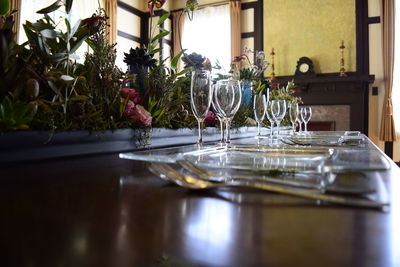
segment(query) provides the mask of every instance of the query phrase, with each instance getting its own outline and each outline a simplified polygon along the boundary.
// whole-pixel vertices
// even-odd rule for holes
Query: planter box
[[[150,130],[119,129],[114,131],[100,132],[79,131],[59,132],[53,134],[49,131],[24,131],[8,132],[0,136],[0,163],[35,160],[84,155],[103,153],[121,152],[168,146],[191,144],[197,142],[197,129],[180,129],[176,130],[159,128],[154,128]],[[232,139],[253,136],[257,133],[257,127],[243,127],[238,129],[232,129]],[[206,142],[213,141],[218,141],[220,137],[220,133],[219,129],[213,128],[207,128],[204,132],[203,138]]]

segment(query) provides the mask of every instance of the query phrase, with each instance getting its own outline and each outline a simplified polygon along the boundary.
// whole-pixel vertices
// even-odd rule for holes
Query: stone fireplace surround
[[[350,105],[309,105],[312,109],[312,116],[310,122],[334,122],[335,127],[331,130],[346,131],[350,130]]]
[[[315,76],[308,77],[304,76],[297,77],[291,76],[278,77],[277,82],[281,84],[285,84],[290,80],[294,79],[296,85],[295,96],[301,97],[304,105],[313,107],[313,115],[311,121],[335,121],[336,130],[358,130],[368,135],[368,92],[369,84],[374,81],[374,75],[359,75],[356,73],[348,73],[348,77],[339,77],[338,73],[330,74],[319,74]]]

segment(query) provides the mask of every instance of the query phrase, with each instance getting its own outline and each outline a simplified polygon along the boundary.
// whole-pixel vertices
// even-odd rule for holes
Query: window
[[[224,69],[224,72],[228,72],[230,68],[231,58],[231,43],[230,18],[229,5],[221,5],[219,6],[212,6],[196,10],[193,15],[193,21],[189,20],[188,16],[185,16],[182,38],[182,43],[183,49],[187,49],[187,53],[195,52],[209,58],[214,67],[217,61],[218,61]]]
[[[48,6],[55,2],[55,0],[22,0],[21,5],[21,16],[19,28],[19,38],[18,43],[22,43],[28,40],[24,32],[23,25],[27,20],[31,22],[35,22],[44,16],[41,14],[37,14],[36,11]],[[74,1],[72,7],[70,14],[69,13],[68,18],[72,26],[80,19],[83,19],[91,16],[98,8],[102,1],[96,0],[86,0],[84,1]],[[65,15],[65,11],[62,7],[56,11],[49,14],[49,15],[56,23],[60,22],[59,26],[62,31],[66,29],[65,23],[61,20]],[[83,62],[84,58],[84,53],[89,49],[88,45],[84,43],[76,53],[80,57],[79,62]]]

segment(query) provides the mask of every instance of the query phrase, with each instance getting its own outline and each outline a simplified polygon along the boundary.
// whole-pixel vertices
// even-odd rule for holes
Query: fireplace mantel
[[[360,75],[356,73],[348,73],[348,77],[339,77],[339,73],[333,73],[331,74],[321,74],[311,77],[286,76],[278,77],[276,83],[284,84],[293,79],[296,85],[295,96],[301,97],[304,104],[307,105],[350,105],[350,130],[358,130],[368,135],[368,94],[369,84],[374,82],[374,75]]]

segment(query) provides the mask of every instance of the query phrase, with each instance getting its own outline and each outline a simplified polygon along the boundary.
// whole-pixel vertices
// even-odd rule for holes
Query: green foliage
[[[94,51],[86,55],[84,65],[72,62],[67,75],[63,66],[58,65],[58,68],[53,68],[45,74],[45,79],[51,91],[45,96],[46,100],[42,101],[39,106],[39,113],[34,122],[36,127],[41,127],[66,130],[75,129],[86,129],[102,131],[109,129],[121,128],[131,126],[130,122],[122,116],[119,92],[124,75],[115,65],[116,52],[115,45],[109,45],[105,37],[106,22],[101,18],[105,17],[104,10],[100,10],[86,21],[90,24],[97,18],[97,30],[86,40]]]
[[[247,80],[252,81],[257,79],[257,73],[254,69],[250,68],[242,68],[238,70],[239,80]]]
[[[28,39],[29,45],[31,49],[31,59],[41,64],[35,64],[37,72],[42,73],[47,68],[63,69],[68,75],[70,70],[74,67],[75,62],[78,58],[75,53],[85,40],[91,35],[89,25],[79,21],[72,28],[67,19],[63,20],[67,27],[67,31],[63,32],[57,29],[57,25],[46,13],[43,18],[34,23],[27,21],[23,26]]]
[[[252,123],[254,120],[254,114],[252,106],[245,105],[241,105],[241,106],[237,112],[232,122],[232,127],[237,128],[243,126],[254,126],[254,123]]]
[[[70,11],[73,3],[73,0],[67,0],[63,1],[59,0],[56,0],[56,1],[47,7],[44,8],[38,11],[37,12],[37,13],[42,14],[47,14],[55,11],[61,7],[61,6],[65,6],[65,11],[68,15]]]
[[[289,81],[286,87],[280,87],[270,90],[269,100],[286,100],[287,105],[287,109],[289,108],[289,103],[293,102],[301,104],[303,102],[302,101],[300,97],[296,97],[292,94],[294,94],[294,90],[296,86],[293,80]],[[285,116],[284,120],[282,121],[282,125],[291,125],[290,121],[288,117],[289,116]],[[269,124],[268,120],[264,121],[269,125]],[[286,113],[288,114],[288,109]]]
[[[254,92],[255,94],[259,94],[264,91],[265,91],[266,85],[267,84],[260,82],[262,81],[257,81],[254,85]]]
[[[161,25],[165,20],[169,18],[170,14],[166,13],[167,14],[162,15],[159,20],[158,20],[156,25],[151,28],[150,33],[149,39],[149,43],[146,48],[149,54],[154,54],[161,51],[161,49],[157,47],[161,39],[167,36],[167,35],[171,33],[167,30],[161,27]],[[150,25],[152,25],[152,21],[153,17],[152,15],[150,18]],[[154,34],[157,30],[159,33],[154,36]]]
[[[298,97],[293,96],[294,92],[293,89],[297,88],[296,87],[293,80],[291,81],[289,81],[286,87],[280,87],[270,90],[270,97],[269,95],[270,100],[286,100],[287,102],[291,102],[302,103],[300,98]]]
[[[187,68],[177,73],[177,62],[182,53],[180,53],[171,60],[172,64],[171,67],[167,67],[163,62],[159,63],[155,68],[150,70],[146,79],[144,79],[143,83],[146,93],[145,99],[147,100],[148,106],[148,110],[151,114],[153,118],[153,127],[179,128],[186,127],[191,127],[194,125],[195,119],[190,109],[190,79],[185,75],[189,70]]]
[[[28,103],[28,104],[17,101],[13,101],[9,96],[6,96],[0,104],[0,132],[15,130],[29,129],[28,123],[29,124],[33,118],[35,114],[35,105],[33,102],[32,104]]]
[[[10,4],[9,0],[0,0],[0,16],[5,15],[7,14],[10,8]]]

